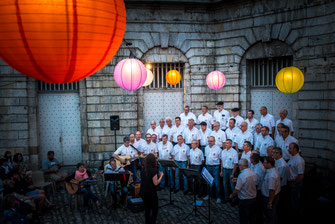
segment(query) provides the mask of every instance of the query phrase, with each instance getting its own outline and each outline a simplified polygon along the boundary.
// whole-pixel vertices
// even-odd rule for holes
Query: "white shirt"
[[[157,139],[159,139],[160,133],[160,131],[157,126],[154,131],[152,128],[148,129],[147,134],[154,135],[152,134],[156,134],[157,135]]]
[[[265,169],[262,163],[260,162],[255,165],[251,165],[250,169],[257,175],[257,180],[256,185],[258,186],[258,190],[260,190],[262,186],[262,184],[264,177],[265,173]]]
[[[208,146],[206,146],[205,151],[206,161],[206,165],[220,165],[220,162],[221,150],[222,152],[221,148],[216,145],[213,145],[211,148],[208,144]]]
[[[261,190],[263,195],[266,197],[269,197],[269,190],[275,190],[275,195],[277,195],[280,191],[281,187],[280,186],[280,176],[276,168],[272,168],[270,169],[266,169],[266,170]]]
[[[188,127],[184,129],[183,133],[186,145],[187,144],[191,144],[192,140],[197,140],[197,141],[201,139],[199,130],[197,128],[193,127],[191,131],[189,128],[190,127]]]
[[[251,132],[253,135],[256,131],[256,125],[260,122],[256,119],[254,117],[251,121],[248,119],[245,120],[245,123],[246,121],[248,125],[247,130]]]
[[[211,137],[212,135],[215,139],[215,144],[219,146],[220,147],[222,147],[224,142],[226,141],[226,133],[223,131],[219,129],[218,131],[213,130],[210,135]]]
[[[225,129],[227,128],[228,118],[230,117],[229,112],[223,109],[221,110],[223,111],[216,110],[213,115],[213,121],[216,121],[220,123],[220,129],[226,130]]]
[[[116,165],[116,166],[115,170],[113,170],[110,164],[106,164],[105,168],[104,169],[104,173],[108,174],[113,173],[125,172],[124,168],[120,168],[122,167]]]
[[[207,127],[205,132],[202,131],[202,129],[198,132],[200,132],[200,146],[207,146],[208,144],[208,139],[210,136],[211,132]]]
[[[211,130],[212,128],[213,119],[212,115],[211,115],[207,112],[205,115],[201,114],[198,117],[198,122],[196,123],[200,124],[202,122],[206,122],[207,124],[207,128]]]
[[[127,146],[123,145],[119,147],[114,153],[114,154],[123,156],[130,155],[131,157],[132,158],[136,156],[137,155],[138,155],[137,151],[130,146],[126,147]]]
[[[156,130],[154,131],[157,131],[159,135],[157,136],[157,140],[158,142],[160,138],[161,139],[163,134],[167,134],[168,132],[167,126],[165,124],[163,128],[159,127],[161,126],[156,127]]]
[[[229,125],[229,120],[233,118],[234,120],[235,118],[235,127],[241,128],[240,127],[241,123],[245,120],[239,115],[238,115],[235,117],[233,116],[229,118],[226,126],[227,126],[228,129]]]
[[[230,150],[226,149],[222,150],[221,154],[222,166],[223,168],[228,169],[232,169],[234,168],[234,164],[238,164],[238,154],[236,150],[232,148],[228,149]]]
[[[293,127],[293,123],[292,120],[288,119],[289,118],[284,118],[284,120],[283,120],[280,119],[276,121],[276,128],[278,124],[281,123],[282,123],[289,127],[289,131],[290,133],[294,131]]]
[[[141,150],[142,150],[141,152],[145,154],[155,153],[158,152],[157,145],[155,143],[151,142],[148,144],[147,144],[146,140],[145,143],[144,141],[142,145],[141,143]]]
[[[187,145],[183,143],[181,146],[178,144],[173,147],[172,155],[174,155],[174,160],[177,161],[187,161],[187,158],[190,154],[190,149]]]
[[[289,147],[290,144],[293,143],[297,143],[298,145],[298,140],[292,136],[290,135],[289,134],[285,140],[284,140],[282,136],[279,138],[278,139],[278,143],[277,147],[278,147],[282,149],[282,152],[284,160],[288,160],[292,157],[291,156],[288,151]]]
[[[167,134],[168,136],[168,141],[172,140],[171,139],[172,134],[173,136],[174,130],[174,126],[169,127],[169,126],[166,125],[165,128],[165,130],[163,130],[163,134]]]
[[[245,141],[249,141],[251,144],[252,146],[253,144],[253,135],[247,130],[244,132],[241,131],[236,135],[235,140],[234,142],[238,144],[238,149],[242,150],[243,145]]]
[[[305,168],[305,162],[303,158],[297,153],[296,155],[291,157],[292,158],[288,161],[289,171],[289,176],[288,180],[293,181],[296,179],[299,174],[304,174]]]
[[[193,149],[194,148],[190,149],[190,164],[193,165],[201,165],[204,160],[204,156],[202,151],[199,148]]]
[[[248,151],[246,154],[244,150],[241,156],[241,159],[245,159],[249,161],[248,162],[249,168],[251,163],[251,161],[250,163],[251,151]]]
[[[253,199],[256,198],[257,194],[256,184],[257,180],[257,175],[248,168],[246,168],[241,171],[237,179],[237,180],[235,188],[237,190],[239,190],[238,197],[241,200],[249,199]]]
[[[288,165],[283,158],[279,158],[281,159],[275,160],[275,167],[279,173],[280,175],[280,182],[281,186],[283,186],[287,185],[288,176],[289,172],[289,167]]]
[[[273,115],[272,115],[268,113],[265,116],[261,115],[260,123],[264,126],[267,126],[269,129],[269,134],[272,134],[272,127],[275,127],[275,123]]]
[[[142,144],[145,143],[145,140],[141,138],[137,141],[136,138],[133,145],[136,149],[137,148],[138,151],[142,152],[141,147]]]
[[[258,143],[259,138],[263,137],[262,136],[261,132],[257,134],[257,132],[254,132],[253,136],[254,138],[254,145],[256,148],[257,145],[257,141]]]
[[[260,153],[260,156],[265,157],[263,156],[267,156],[267,148],[270,146],[274,146],[274,142],[272,138],[268,135],[266,137],[265,135],[265,139],[263,136],[258,139],[256,149],[258,148]]]
[[[164,146],[163,141],[162,141],[158,143],[157,146],[159,154],[159,158],[162,159],[171,159],[172,157],[173,146],[171,142],[167,141],[167,142]]]
[[[225,130],[226,136],[227,139],[231,139],[233,143],[234,141],[235,143],[235,139],[238,133],[242,131],[238,128],[236,127],[235,127],[232,129],[230,129],[229,127]]]
[[[185,113],[182,113],[180,114],[181,122],[182,125],[187,126],[188,122],[189,119],[193,119],[195,123],[196,121],[197,123],[197,120],[195,114],[194,114],[191,112],[189,112],[186,117]]]
[[[178,128],[175,124],[173,127],[172,134],[173,132],[173,142],[177,143],[178,141],[177,139],[178,135],[183,135],[183,132],[186,127],[183,125],[179,125],[179,126]]]

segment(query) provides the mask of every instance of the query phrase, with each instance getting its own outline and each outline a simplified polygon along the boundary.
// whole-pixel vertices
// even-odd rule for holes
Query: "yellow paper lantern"
[[[170,70],[166,75],[166,79],[169,84],[174,85],[178,84],[180,82],[181,78],[181,77],[180,73],[176,70]]]
[[[301,70],[293,66],[289,67],[286,67],[280,70],[277,75],[275,80],[277,88],[282,92],[285,93],[294,93],[300,90],[302,87],[304,83],[304,76]]]

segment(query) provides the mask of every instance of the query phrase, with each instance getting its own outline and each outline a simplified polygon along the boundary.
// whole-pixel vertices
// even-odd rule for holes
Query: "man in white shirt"
[[[278,123],[282,123],[289,127],[290,135],[293,136],[294,132],[293,128],[293,124],[292,120],[291,120],[287,118],[288,112],[286,109],[282,109],[280,112],[280,119],[276,121],[276,126]]]
[[[146,141],[141,145],[141,150],[143,155],[144,154],[146,155],[151,153],[155,155],[156,159],[158,155],[158,152],[157,145],[151,141],[151,136],[150,134],[146,134],[145,137]]]
[[[185,106],[184,109],[184,113],[182,113],[180,114],[181,122],[182,125],[186,126],[188,125],[188,121],[189,119],[193,119],[196,123],[196,116],[191,112],[190,111],[189,106]]]
[[[163,130],[163,134],[167,134],[168,136],[168,141],[172,142],[172,137],[174,130],[174,128],[172,124],[172,119],[170,117],[166,117],[166,123],[165,130]]]
[[[251,154],[251,155],[250,159],[251,165],[250,169],[257,175],[257,179],[256,183],[257,189],[257,210],[255,215],[256,217],[256,223],[263,223],[263,199],[261,191],[262,184],[264,177],[265,173],[265,169],[263,165],[260,161],[260,157],[259,152],[258,152],[254,150]]]
[[[240,128],[240,124],[245,120],[239,115],[239,108],[234,108],[230,111],[232,111],[233,116],[228,119],[230,120],[232,118],[236,119],[235,120],[235,126],[238,128]]]
[[[190,151],[190,169],[193,169],[198,171],[199,173],[200,174],[202,170],[202,166],[204,165],[204,155],[202,151],[198,148],[198,144],[196,140],[193,140],[191,144],[192,146],[191,150]],[[196,177],[196,189],[193,189],[193,190],[192,194],[196,194],[198,193],[200,198],[202,195],[203,189],[202,178],[198,177],[197,179]]]
[[[208,112],[208,107],[206,106],[202,106],[201,108],[202,112],[203,113],[198,116],[198,123],[200,124],[202,122],[206,122],[207,126],[207,128],[211,130],[212,128],[212,124],[213,120],[212,115],[211,116]]]
[[[232,198],[237,195],[239,199],[239,216],[241,224],[256,223],[256,215],[255,217],[256,209],[256,199],[257,193],[256,184],[257,178],[256,174],[249,169],[248,162],[246,159],[240,159],[239,164],[240,174],[239,174],[235,188],[233,192],[229,197]]]
[[[157,144],[159,159],[169,160],[172,159],[172,154],[173,148],[172,143],[168,141],[168,136],[167,134],[163,134],[162,139],[162,141]],[[173,188],[173,182],[172,169],[169,167],[165,167],[161,165],[160,166],[159,168],[161,173],[162,171],[164,174],[168,176],[168,181],[170,182],[167,184],[171,187],[169,188]],[[165,184],[165,178],[163,177],[160,184],[160,188],[164,188]]]
[[[214,121],[213,127],[215,129],[211,132],[210,136],[213,136],[215,139],[215,144],[219,146],[222,150],[224,145],[224,144],[226,140],[226,133],[220,129],[220,123],[216,121],[215,123]]]
[[[178,144],[173,147],[172,158],[177,163],[180,168],[189,168],[190,153],[190,149],[184,142],[183,136],[179,135],[177,138],[178,140]],[[180,184],[179,180],[180,176],[180,170],[179,168],[175,168],[175,188],[174,193],[178,192],[180,188]],[[184,174],[183,176],[184,186],[184,194],[185,196],[188,192],[188,182],[187,178]]]
[[[253,134],[254,134],[256,130],[256,126],[259,122],[258,120],[254,118],[254,112],[253,110],[249,110],[247,114],[247,119],[245,121],[247,122],[248,126],[248,131],[252,133]]]
[[[137,178],[137,173],[135,161],[135,157],[138,157],[138,155],[137,151],[130,146],[130,141],[129,137],[124,137],[123,142],[125,143],[117,149],[113,154],[113,157],[118,160],[122,163],[126,163],[126,159],[121,158],[120,156],[130,156],[131,160],[131,164],[124,167],[127,171],[128,170],[133,173],[133,177],[135,181]]]
[[[283,135],[279,139],[277,147],[281,148],[283,153],[283,157],[285,161],[288,161],[291,157],[289,153],[289,146],[291,143],[295,143],[298,144],[298,140],[289,134],[289,127],[284,125],[281,129],[281,134]]]
[[[243,121],[241,124],[241,130],[236,136],[234,141],[235,145],[235,149],[240,153],[242,152],[243,143],[246,141],[249,141],[253,146],[253,135],[247,129],[248,125],[247,122]]]
[[[208,138],[210,137],[211,133],[211,132],[207,127],[207,123],[205,122],[201,122],[200,124],[201,128],[200,133],[200,148],[204,154],[205,150],[205,149],[208,144]]]
[[[238,155],[237,151],[232,148],[232,141],[229,139],[227,139],[225,144],[226,148],[221,152],[221,171],[220,176],[224,177],[223,178],[224,194],[226,203],[229,199],[230,192],[229,189],[230,187],[232,192],[235,188],[235,184],[232,179],[234,178],[234,175],[237,168],[238,160]]]
[[[139,154],[141,153],[139,149],[138,148],[134,146],[136,144],[135,139],[135,134],[131,133],[129,136],[130,142],[130,146],[137,151],[138,155]]]
[[[141,138],[141,132],[139,131],[137,131],[135,135],[135,141],[133,145],[138,151],[142,152],[144,150],[141,150],[141,144],[142,146],[145,142],[145,140]]]
[[[215,138],[211,136],[208,140],[208,146],[206,146],[205,150],[206,164],[208,172],[214,177],[214,181],[216,189],[216,201],[217,203],[221,203],[220,194],[220,164],[221,148],[216,145],[215,142]],[[204,200],[208,200],[209,195],[207,195],[204,199]],[[209,188],[208,191],[210,190]]]
[[[157,141],[158,137],[156,134],[157,133],[153,133],[151,136],[151,142],[157,145],[158,143],[158,139]]]
[[[275,138],[275,143],[276,147],[279,147],[279,142],[282,141],[282,127],[285,125],[282,123],[278,123],[276,126],[276,130],[277,128]]]
[[[158,137],[159,135],[159,131],[156,126],[156,122],[155,121],[151,121],[150,123],[151,127],[152,128],[148,129],[147,134],[150,134],[151,135],[155,133]]]
[[[159,121],[159,125],[156,130],[157,130],[158,134],[158,142],[162,140],[162,136],[163,134],[167,134],[167,130],[168,131],[165,125],[165,121],[162,117]]]
[[[261,190],[262,192],[264,203],[264,213],[265,217],[264,218],[264,223],[277,223],[278,218],[277,217],[277,211],[278,199],[279,199],[278,195],[281,189],[280,186],[280,175],[276,169],[275,166],[275,162],[273,158],[271,157],[265,157],[264,159],[264,163],[263,163],[266,170]]]
[[[291,156],[290,160],[288,161],[289,171],[289,178],[288,178],[290,189],[291,202],[292,204],[291,206],[293,210],[294,217],[298,220],[301,215],[301,210],[300,197],[301,193],[302,183],[304,177],[305,167],[305,163],[304,159],[300,156],[299,151],[300,151],[299,146],[297,143],[291,143],[289,146],[289,152]]]
[[[227,126],[228,120],[230,116],[228,111],[223,109],[223,102],[218,102],[216,105],[218,110],[215,111],[213,115],[213,121],[218,121],[220,124],[220,129],[224,131],[226,130]]]
[[[241,156],[241,159],[246,159],[248,162],[249,168],[251,164],[250,160],[251,154],[251,143],[249,141],[245,141],[243,144],[243,152]]]
[[[289,212],[288,205],[290,202],[289,191],[287,183],[289,171],[289,167],[287,163],[285,161],[282,156],[282,152],[281,148],[276,147],[275,149],[274,147],[273,157],[275,160],[275,167],[279,173],[280,175],[280,180],[281,190],[279,194],[279,198],[280,198],[278,206],[279,210],[278,209],[279,214],[278,216],[283,224],[286,220],[287,222]]]
[[[189,146],[187,147],[191,147],[191,144],[192,140],[197,140],[199,143],[201,136],[200,138],[200,133],[198,129],[195,126],[194,128],[195,123],[193,119],[191,118],[188,123],[188,127],[185,128],[183,132],[183,135],[185,140],[185,144]]]
[[[275,123],[273,115],[269,114],[267,111],[267,107],[263,106],[260,108],[260,112],[261,116],[260,122],[262,125],[263,126],[267,126],[269,129],[269,133],[272,138],[274,138],[275,127]]]
[[[269,133],[269,128],[267,126],[263,126],[261,130],[262,136],[263,137],[259,138],[256,146],[256,150],[260,153],[262,163],[264,158],[264,157],[268,156],[267,152],[267,148],[270,146],[274,146],[274,142],[272,138],[270,137],[268,133]]]
[[[229,123],[228,121],[229,126],[226,130],[225,132],[226,134],[226,139],[231,139],[234,143],[235,141],[235,139],[237,135],[241,130],[237,127],[235,125],[236,122],[234,118],[229,119]]]
[[[262,137],[261,130],[262,126],[259,122],[256,126],[256,130],[253,136],[254,138],[254,143],[253,148],[254,150],[256,146],[259,139],[260,138]]]
[[[175,120],[175,126],[173,126],[173,133],[171,139],[173,146],[175,146],[178,142],[177,137],[179,136],[177,135],[182,135],[185,128],[185,126],[183,125],[181,125],[181,119],[180,117],[176,117]]]

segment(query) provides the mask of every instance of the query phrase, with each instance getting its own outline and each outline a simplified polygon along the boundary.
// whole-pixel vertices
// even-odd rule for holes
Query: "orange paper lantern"
[[[0,9],[0,58],[13,68],[27,76],[50,83],[65,83],[78,81],[96,72],[105,66],[113,57],[121,45],[126,25],[126,14],[125,5],[123,0],[114,0],[112,1],[100,0],[1,0]]]
[[[166,79],[169,84],[174,85],[178,84],[180,82],[181,78],[181,77],[180,73],[176,70],[170,70],[166,75]]]

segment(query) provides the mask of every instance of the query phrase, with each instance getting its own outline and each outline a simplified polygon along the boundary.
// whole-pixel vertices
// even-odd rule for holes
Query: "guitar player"
[[[114,152],[113,157],[118,160],[122,163],[126,163],[125,159],[124,159],[119,156],[129,156],[134,160],[132,160],[130,165],[123,167],[127,170],[133,173],[133,178],[135,182],[137,179],[137,172],[136,167],[135,160],[138,156],[138,152],[133,148],[130,145],[130,141],[129,137],[124,137],[123,142],[125,143]]]

